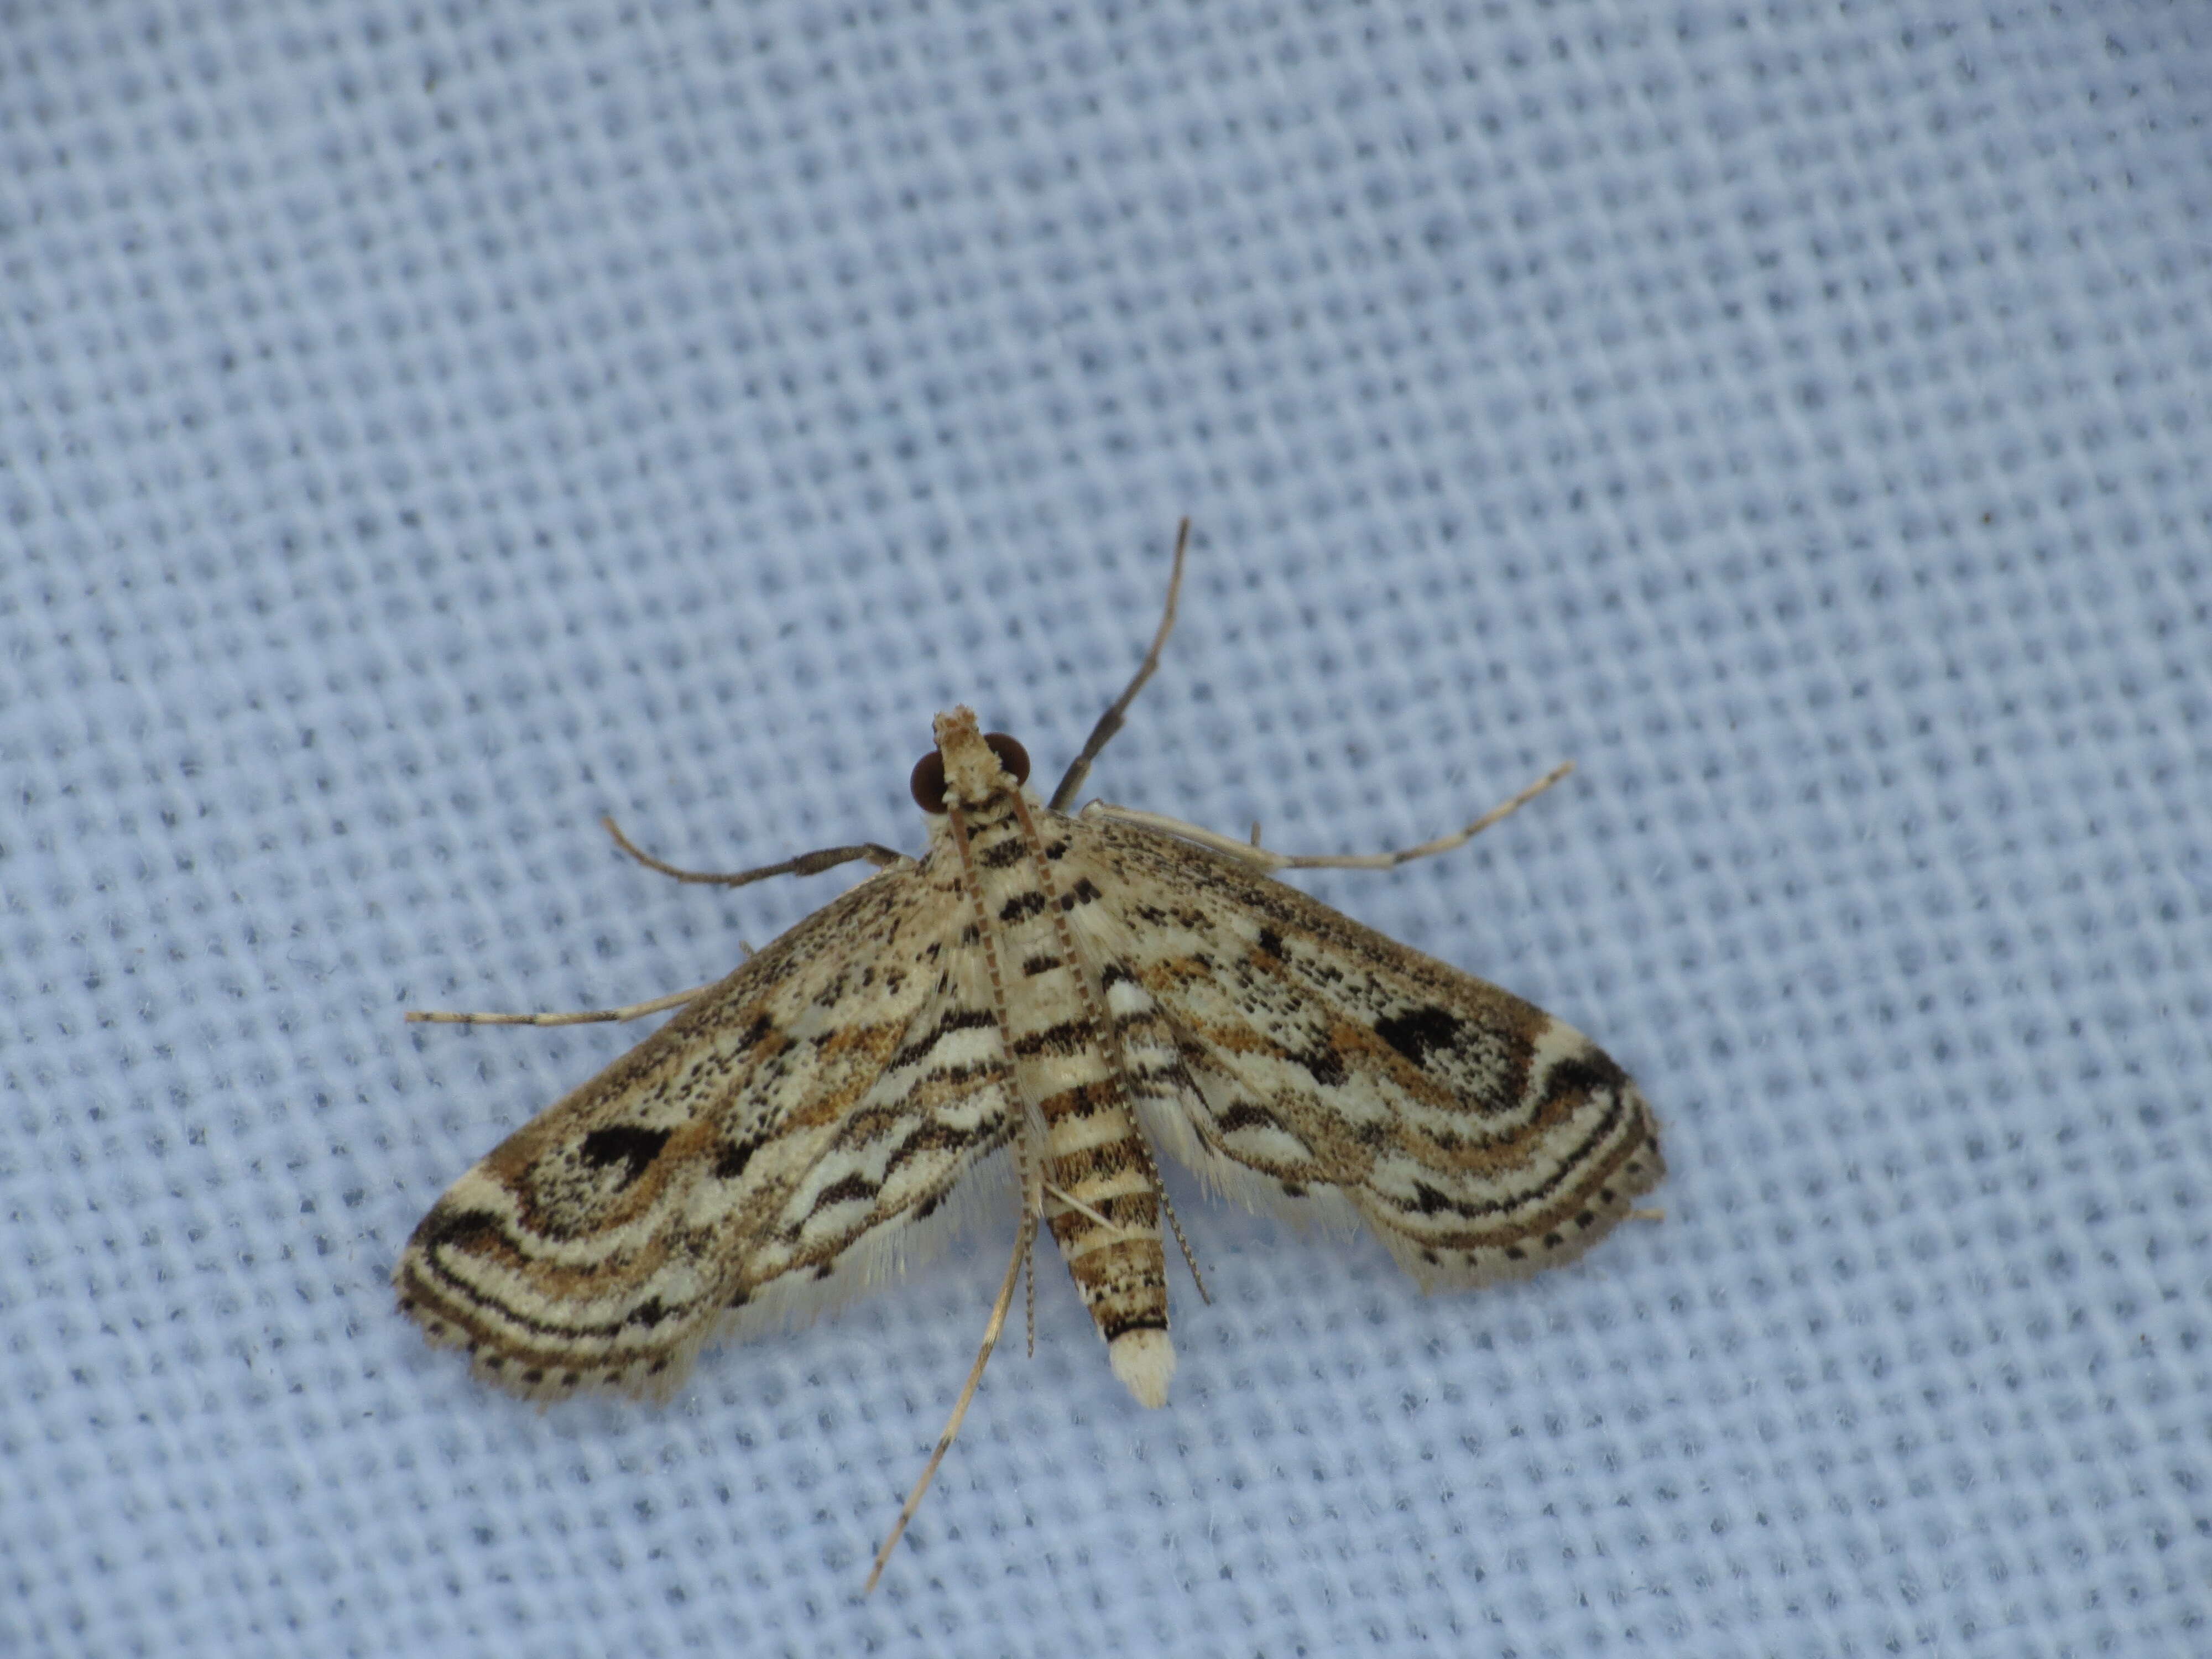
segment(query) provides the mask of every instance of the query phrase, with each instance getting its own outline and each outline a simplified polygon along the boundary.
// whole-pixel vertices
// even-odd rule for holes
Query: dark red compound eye
[[[1011,736],[1002,733],[992,733],[986,737],[985,742],[1018,785],[1026,782],[1030,772],[1030,761],[1024,746]]]
[[[926,813],[940,814],[946,811],[945,777],[943,758],[939,751],[933,748],[915,765],[910,778],[910,790],[916,803]]]

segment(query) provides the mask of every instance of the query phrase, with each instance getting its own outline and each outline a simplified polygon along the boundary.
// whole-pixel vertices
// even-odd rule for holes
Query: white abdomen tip
[[[1149,1328],[1128,1331],[1114,1339],[1109,1346],[1109,1363],[1115,1374],[1142,1405],[1154,1409],[1164,1405],[1176,1359],[1170,1337],[1164,1329]]]

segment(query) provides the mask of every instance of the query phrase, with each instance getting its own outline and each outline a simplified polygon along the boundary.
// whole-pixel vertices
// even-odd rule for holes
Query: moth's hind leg
[[[1064,813],[1073,800],[1097,755],[1123,724],[1126,714],[1136,696],[1155,671],[1175,622],[1191,521],[1186,516],[1179,524],[1170,584],[1163,617],[1145,658],[1127,687],[1097,721],[1085,744],[1056,787],[1048,804],[1051,811]]]

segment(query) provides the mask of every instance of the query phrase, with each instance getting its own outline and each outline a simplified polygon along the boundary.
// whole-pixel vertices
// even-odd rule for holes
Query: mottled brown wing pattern
[[[1004,1054],[987,987],[975,983],[974,954],[955,949],[963,912],[921,869],[906,863],[877,875],[809,917],[685,1007],[669,1024],[517,1132],[453,1185],[416,1229],[394,1273],[401,1304],[434,1340],[467,1348],[481,1376],[531,1397],[556,1397],[588,1386],[665,1394],[704,1340],[804,1312],[845,1285],[858,1288],[899,1264],[909,1224],[931,1214],[964,1174],[1012,1135]]]
[[[1168,1151],[1233,1196],[1261,1206],[1300,1200],[1323,1218],[1364,1218],[1406,1268],[1427,1287],[1467,1286],[1518,1277],[1573,1258],[1607,1231],[1664,1173],[1651,1112],[1623,1071],[1578,1031],[1508,993],[1393,942],[1230,855],[1091,812],[1080,817],[1063,869],[1103,896],[1073,917],[1119,1035],[1141,1121]]]

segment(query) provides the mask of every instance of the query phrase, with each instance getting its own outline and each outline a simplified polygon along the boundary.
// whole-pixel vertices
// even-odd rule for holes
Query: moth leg
[[[633,844],[609,816],[601,822],[620,848],[647,867],[684,883],[740,886],[779,875],[811,875],[849,861],[864,860],[881,869],[908,861],[906,855],[873,842],[812,851],[776,864],[734,873],[702,872],[685,870],[656,859]]]
[[[921,1474],[878,1554],[863,1590],[864,1596],[872,1591],[896,1547],[920,1505],[935,1473],[957,1436],[1009,1313],[1018,1277],[1030,1253],[1036,1223],[1034,1213],[1024,1212],[1015,1249],[973,1365],[955,1407]]]
[[[1048,1182],[1043,1190],[1066,1208],[1085,1216],[1110,1233],[1120,1233],[1130,1237],[1148,1237],[1134,1231],[1120,1227],[1092,1206],[1056,1185]]]
[[[1074,799],[1097,755],[1123,724],[1126,713],[1140,690],[1158,667],[1163,649],[1174,626],[1191,520],[1187,516],[1180,521],[1173,557],[1173,563],[1164,615],[1142,664],[1121,695],[1098,719],[1082,749],[1054,789],[1048,805],[1052,811],[1065,812]]]
[[[1103,802],[1091,803],[1083,811],[1188,840],[1227,854],[1267,872],[1295,868],[1386,869],[1457,848],[1559,782],[1574,769],[1572,762],[1564,763],[1505,802],[1486,812],[1455,832],[1413,847],[1373,854],[1291,855],[1260,846],[1257,824],[1249,842],[1161,815]]]
[[[463,1012],[440,1011],[407,1011],[404,1018],[409,1023],[430,1023],[557,1026],[589,1023],[626,1022],[685,1005],[713,987],[703,985],[643,1002],[614,1009],[531,1014],[503,1012]]]

